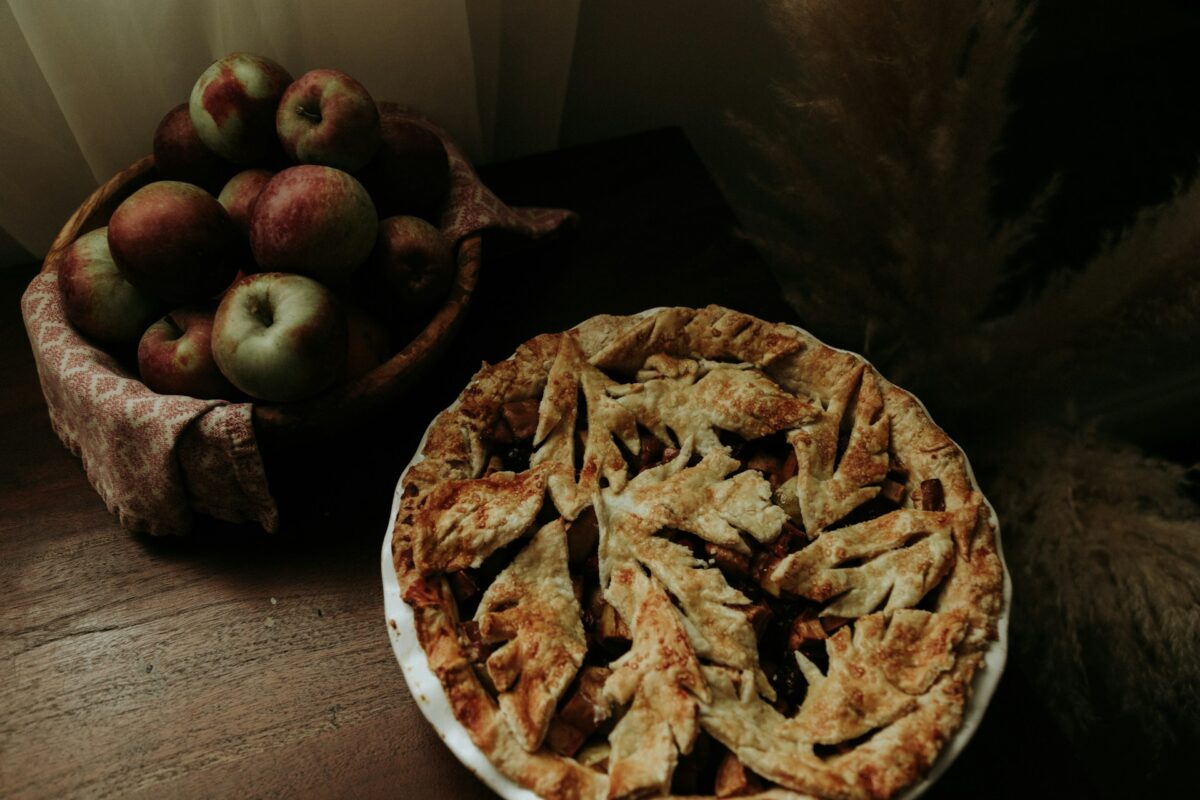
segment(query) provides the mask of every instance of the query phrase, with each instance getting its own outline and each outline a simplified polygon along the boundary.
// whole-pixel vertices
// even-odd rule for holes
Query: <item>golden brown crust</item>
[[[413,608],[415,629],[431,670],[441,683],[456,717],[466,729],[472,740],[508,778],[542,796],[556,800],[583,800],[606,797],[608,783],[605,776],[577,763],[542,750],[531,753],[524,749],[505,722],[498,706],[484,689],[463,651],[457,632],[454,600],[443,578],[427,579],[417,573],[401,536],[393,539],[393,555],[403,599]]]
[[[898,509],[877,518],[826,532],[809,546],[782,559],[766,577],[765,587],[818,601],[830,601],[821,612],[823,616],[862,617],[878,608],[885,610],[911,608],[943,579],[953,562],[954,549],[950,534],[951,514],[943,512]],[[859,566],[845,566],[846,561],[870,558]]]
[[[626,462],[616,442],[620,440],[627,449],[636,453],[640,446],[634,417],[614,399],[608,396],[608,389],[617,384],[598,369],[588,364],[575,336],[567,334],[561,338],[548,374],[546,386],[539,407],[539,420],[533,443],[539,447],[531,462],[534,466],[545,465],[549,478],[549,487],[556,505],[566,519],[572,519],[587,505],[603,480],[619,488],[623,486],[626,476]],[[588,411],[588,429],[578,479],[575,475],[576,424],[578,397],[582,392]]]
[[[788,438],[795,450],[799,468],[796,493],[802,520],[810,533],[819,532],[878,494],[889,467],[888,453],[890,420],[884,412],[884,403],[877,376],[864,365],[845,371],[827,407],[811,421],[793,427]],[[839,454],[839,439],[848,419],[850,431],[844,450]]]
[[[583,661],[587,647],[580,607],[568,576],[566,534],[561,520],[556,520],[543,527],[483,593],[475,618],[484,642],[505,642],[488,657],[486,666],[508,724],[524,749],[533,752],[541,746],[556,706]]]
[[[630,706],[610,735],[612,751],[609,761],[610,799],[666,794],[680,753],[689,753],[698,733],[698,700],[708,700],[710,696],[689,639],[667,593],[659,583],[643,573],[637,565],[629,565],[613,576],[613,586],[629,595],[620,605],[628,607],[634,641],[630,650],[613,664],[613,670],[604,687],[604,694],[617,703]]]
[[[424,574],[450,572],[478,566],[489,555],[527,532],[541,509],[545,493],[546,479],[543,471],[534,469],[523,473],[499,472],[476,479],[442,481],[430,492],[415,518],[414,557],[417,568]]]
[[[665,309],[641,317],[594,317],[568,333],[537,336],[504,362],[482,368],[454,406],[436,418],[417,462],[406,472],[393,541],[394,563],[429,663],[474,742],[508,778],[548,798],[637,796],[667,791],[673,760],[687,753],[700,727],[730,749],[746,767],[777,784],[761,797],[887,798],[924,775],[958,724],[984,649],[996,636],[1003,580],[993,515],[971,477],[965,457],[912,396],[887,382],[861,358],[827,347],[805,332],[714,306],[703,309]],[[605,695],[628,708],[616,723],[604,759],[609,774],[534,745],[546,731],[538,714],[505,714],[463,653],[455,600],[439,573],[476,564],[487,554],[532,530],[545,494],[565,521],[594,504],[601,519],[600,568],[605,597],[632,629],[634,645],[605,684]],[[773,692],[755,658],[747,659],[748,599],[725,584],[717,567],[697,561],[688,549],[651,534],[663,527],[684,530],[732,553],[747,551],[743,535],[764,543],[778,536],[787,511],[815,541],[773,563],[767,585],[827,604],[825,615],[858,618],[825,641],[830,666],[823,672],[796,651],[810,691],[793,717],[772,708]],[[487,432],[506,401],[539,400],[535,451],[527,472],[484,474]],[[774,490],[730,458],[716,431],[754,438],[782,430],[795,452],[799,475]],[[676,457],[626,480],[621,449],[638,454],[635,421],[665,444],[679,444]],[[889,515],[839,527],[833,523],[879,494],[886,475],[899,507]],[[579,393],[585,394],[590,423],[584,443],[574,436]],[[541,714],[564,687],[560,668],[554,693],[539,693]],[[913,607],[937,585],[935,599]]]

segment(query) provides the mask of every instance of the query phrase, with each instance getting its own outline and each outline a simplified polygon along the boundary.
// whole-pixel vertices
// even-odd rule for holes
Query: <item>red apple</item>
[[[369,255],[375,243],[378,221],[373,203],[363,186],[348,173],[329,167],[314,165],[303,165],[282,170],[272,178],[258,197],[251,215],[250,242],[255,260],[262,269],[304,274],[331,285],[342,283]]]
[[[158,300],[134,286],[122,276],[112,258],[107,241],[107,228],[100,228],[80,236],[65,252],[58,265],[58,284],[65,314],[69,321],[86,336],[106,344],[121,344],[135,342],[149,324],[162,310]]]
[[[209,193],[194,185],[175,181],[157,181],[140,189],[120,204],[108,222],[107,237],[113,258],[124,277],[140,289],[169,303],[180,304],[212,298],[229,285],[245,258],[244,247],[234,223],[220,203]]]
[[[230,178],[221,190],[218,199],[238,227],[248,236],[251,211],[255,201],[275,173],[264,168],[254,168],[242,171]]]
[[[424,220],[414,216],[393,216],[380,221],[377,242],[360,283],[364,286],[368,304],[393,322],[403,325],[418,321],[423,324],[435,308],[444,301],[455,275],[455,264],[451,246],[439,230]]]
[[[237,166],[219,156],[204,144],[191,121],[187,103],[183,103],[170,110],[163,118],[156,129],[153,140],[153,151],[156,170],[160,178],[195,184],[211,192],[219,191],[224,184],[237,170]]]
[[[275,115],[282,94],[292,81],[291,75],[280,65],[266,58],[244,53],[233,53],[216,61],[203,72],[193,87],[189,101],[189,114],[198,135],[205,145],[222,157],[237,164],[249,165],[271,161],[279,148],[275,130]]]
[[[321,69],[307,72],[287,87],[278,105],[275,121],[279,139],[285,151],[294,161],[305,164],[320,164],[348,171],[358,170],[368,163],[380,145],[380,124],[378,110],[373,99],[362,84],[347,74],[336,70]]]
[[[359,378],[389,359],[392,354],[389,330],[380,320],[361,306],[342,300],[342,306],[346,315],[348,335],[347,356],[341,380],[349,381]]]
[[[179,307],[151,325],[140,338],[137,355],[139,372],[143,382],[152,390],[160,394],[175,394],[207,399],[235,399],[240,393],[221,373],[213,356],[211,342],[215,310],[213,305]]]
[[[315,280],[296,274],[269,272],[246,276],[231,287],[218,306],[214,323],[212,345],[214,356],[221,371],[236,387],[256,398],[269,401],[284,402],[308,398],[327,388],[337,380],[343,369],[347,346],[347,328],[345,316],[336,298],[330,290]]]
[[[418,216],[436,224],[440,218],[450,192],[451,174],[447,152],[441,138],[393,103],[379,103],[381,127],[381,145],[375,157],[361,172],[360,178],[371,194],[381,217],[400,215]]]

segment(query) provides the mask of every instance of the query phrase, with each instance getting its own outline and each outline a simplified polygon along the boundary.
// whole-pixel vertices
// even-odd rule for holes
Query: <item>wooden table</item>
[[[493,238],[486,242],[483,275],[470,316],[449,356],[406,407],[396,409],[396,429],[345,444],[322,477],[287,468],[288,454],[268,454],[274,489],[284,504],[285,533],[269,537],[253,527],[203,523],[192,537],[157,539],[128,534],[117,525],[50,427],[16,301],[37,266],[0,276],[0,454],[0,582],[5,593],[0,615],[0,795],[18,797],[488,797],[488,791],[445,749],[413,703],[392,655],[384,628],[379,561],[393,486],[431,415],[450,402],[482,359],[499,360],[534,333],[565,328],[598,312],[630,312],[658,305],[720,302],[775,320],[793,318],[759,257],[735,232],[735,220],[681,132],[662,130],[483,169],[484,180],[511,204],[564,206],[581,213],[577,230],[535,247]],[[931,797],[1015,795],[1039,768],[1042,787],[1073,793],[1084,785],[1062,756],[1060,740],[1019,674],[1009,671],[980,732]]]

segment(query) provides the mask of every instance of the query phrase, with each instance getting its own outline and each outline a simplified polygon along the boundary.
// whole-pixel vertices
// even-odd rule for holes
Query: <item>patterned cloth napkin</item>
[[[251,404],[155,394],[107,353],[88,342],[66,320],[54,272],[42,272],[32,281],[21,298],[22,311],[53,428],[67,448],[81,459],[89,481],[126,530],[156,534],[182,534],[191,529],[196,512],[231,522],[256,522],[269,532],[278,530],[279,512],[271,493],[253,429]],[[450,195],[440,228],[453,241],[486,229],[503,229],[535,238],[573,219],[573,213],[561,209],[509,208],[484,186],[461,149],[437,126],[413,113],[411,118],[443,139],[453,173]]]

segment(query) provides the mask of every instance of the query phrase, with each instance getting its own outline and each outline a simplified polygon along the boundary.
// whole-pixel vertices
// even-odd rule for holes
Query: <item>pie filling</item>
[[[452,593],[457,640],[464,658],[524,751],[554,753],[607,777],[607,797],[637,797],[667,794],[744,796],[777,787],[837,797],[884,796],[899,787],[872,774],[871,761],[891,755],[941,694],[963,691],[954,676],[968,625],[962,613],[942,609],[942,584],[960,558],[962,508],[947,512],[947,492],[939,476],[919,473],[896,453],[880,380],[865,364],[846,371],[829,391],[812,395],[786,388],[760,366],[729,360],[652,355],[634,372],[600,368],[585,358],[574,338],[565,336],[534,396],[504,400],[481,425],[482,467],[473,477],[444,481],[423,495],[410,517],[416,581],[408,595],[441,578]],[[929,750],[908,756],[928,767]]]

